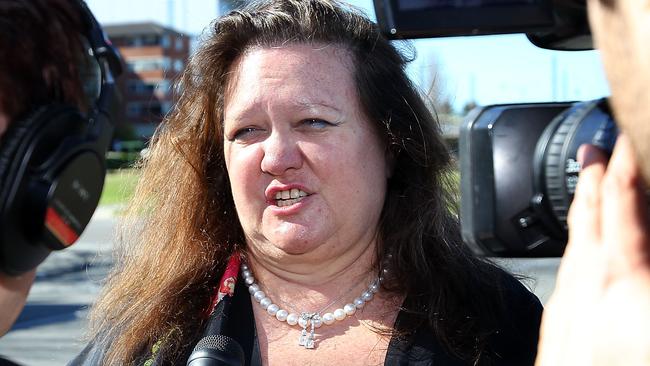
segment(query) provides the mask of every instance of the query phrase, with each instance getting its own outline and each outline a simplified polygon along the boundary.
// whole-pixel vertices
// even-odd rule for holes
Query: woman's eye
[[[306,119],[302,121],[302,124],[309,127],[317,129],[322,129],[330,126],[334,126],[334,124],[324,120],[320,119]]]
[[[251,137],[256,133],[262,130],[259,129],[254,127],[245,127],[247,128],[242,128],[236,131],[232,136],[230,140],[232,141],[239,140],[245,140]]]

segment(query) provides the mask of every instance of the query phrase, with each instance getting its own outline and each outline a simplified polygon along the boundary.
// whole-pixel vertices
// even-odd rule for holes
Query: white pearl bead
[[[242,263],[240,267],[243,271],[244,271],[249,269],[248,265]]]
[[[279,310],[279,306],[275,304],[272,304],[267,307],[267,311],[271,316],[275,316]]]
[[[251,295],[260,290],[260,289],[259,285],[255,284],[251,284],[248,289],[248,290]]]
[[[303,318],[304,317],[299,317],[298,320],[298,325],[304,328],[306,328],[308,323],[307,319]]]
[[[354,304],[350,303],[348,304],[346,304],[343,309],[346,315],[350,316],[354,314],[356,311],[356,307]]]
[[[255,280],[253,277],[245,277],[244,280],[247,286],[248,284],[249,286],[254,284]]]
[[[333,314],[335,319],[340,321],[344,319],[345,319],[346,315],[345,311],[343,309],[339,308],[340,309],[336,309]]]
[[[266,310],[269,306],[270,305],[272,304],[272,300],[270,298],[266,297],[264,297],[260,302],[261,307]]]
[[[323,323],[327,325],[330,325],[335,322],[336,319],[335,318],[333,314],[328,312],[329,313],[325,313],[322,318]]]
[[[253,294],[254,299],[258,302],[259,302],[266,297],[266,295],[263,291],[259,290]]]
[[[294,313],[290,313],[287,317],[286,320],[289,325],[296,325],[298,321],[299,317],[298,315]]]
[[[288,314],[288,312],[287,311],[283,309],[279,309],[276,313],[275,315],[276,317],[279,321],[283,321],[287,320]]]
[[[313,323],[315,328],[320,328],[322,326],[323,322],[321,318],[314,318],[313,320],[312,318],[312,323]]]
[[[246,269],[242,271],[242,277],[253,277],[252,274],[252,272]]]
[[[364,301],[368,302],[369,301],[373,298],[373,296],[372,292],[368,291],[364,291],[361,295],[361,297]]]
[[[380,289],[379,282],[377,279],[370,284],[368,289],[372,292],[375,293],[377,293],[379,290]]]
[[[354,304],[357,309],[360,309],[364,307],[365,301],[363,299],[359,298],[355,298],[354,300]]]

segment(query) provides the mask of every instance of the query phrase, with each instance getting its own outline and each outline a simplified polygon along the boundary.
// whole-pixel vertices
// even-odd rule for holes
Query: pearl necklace
[[[354,315],[357,309],[361,309],[365,304],[373,299],[375,293],[379,291],[383,276],[375,277],[366,289],[356,298],[351,303],[347,303],[343,308],[338,308],[332,312],[321,314],[341,298],[336,299],[317,312],[302,312],[299,314],[281,308],[276,304],[261,290],[259,285],[255,281],[252,272],[246,264],[241,264],[241,271],[244,281],[248,287],[249,292],[253,298],[270,316],[274,316],[278,321],[285,322],[291,326],[298,324],[302,329],[298,344],[308,349],[313,349],[315,345],[315,328],[319,328],[323,325],[330,325],[337,321],[341,321],[349,316]],[[383,269],[382,274],[386,274],[388,269]],[[343,295],[347,294],[350,291],[346,291]],[[310,331],[306,331],[309,325]]]

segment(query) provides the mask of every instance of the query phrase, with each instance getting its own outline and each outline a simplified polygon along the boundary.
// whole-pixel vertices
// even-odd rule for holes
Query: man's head
[[[0,136],[0,271],[14,275],[28,271],[40,263],[52,250],[64,248],[74,243],[86,226],[96,207],[102,189],[105,171],[104,158],[112,133],[112,125],[107,116],[113,88],[113,75],[119,71],[119,57],[107,42],[99,25],[81,0],[1,0],[0,5]]]
[[[83,90],[79,66],[83,56],[83,48],[80,36],[83,30],[78,6],[71,0],[2,0],[0,4],[0,134],[4,133],[9,124],[14,120],[21,117],[36,106],[56,102],[80,106],[84,105]]]
[[[81,26],[78,9],[72,6],[72,2],[65,0],[1,0],[0,5],[0,153],[4,141],[2,137],[13,122],[26,114],[37,105],[61,102],[80,105],[82,100],[81,85],[75,62],[82,50],[79,37]],[[19,277],[6,277],[0,271],[0,307],[4,310],[0,320],[0,336],[6,333],[16,319],[24,304],[35,273],[31,271]]]
[[[601,51],[603,62],[611,88],[612,95],[611,99],[618,124],[631,139],[638,157],[646,183],[650,183],[650,106],[650,8],[646,0],[588,0],[590,23],[597,48]]]

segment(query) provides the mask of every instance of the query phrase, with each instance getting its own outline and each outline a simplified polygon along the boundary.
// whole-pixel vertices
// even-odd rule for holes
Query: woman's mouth
[[[309,195],[307,193],[299,189],[294,188],[290,190],[279,191],[275,193],[275,202],[278,207],[284,207],[289,206],[295,204],[299,202],[303,199]]]

